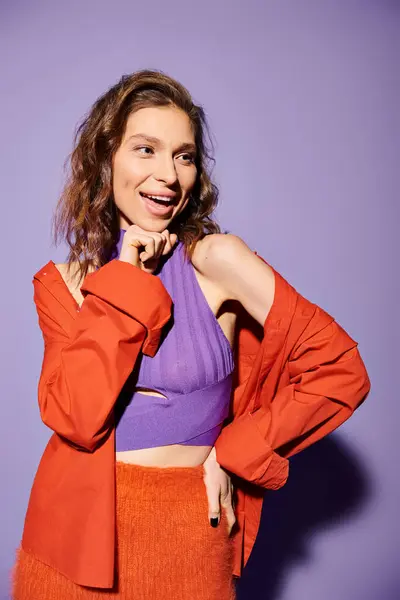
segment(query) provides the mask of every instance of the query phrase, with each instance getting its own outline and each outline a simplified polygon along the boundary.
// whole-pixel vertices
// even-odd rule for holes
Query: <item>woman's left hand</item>
[[[221,506],[224,507],[228,523],[228,533],[229,535],[236,521],[233,504],[233,488],[230,477],[225,470],[217,463],[215,447],[213,447],[209,455],[203,464],[204,470],[204,481],[207,493],[209,508],[209,518],[211,524],[211,519],[218,518],[218,525],[220,521],[220,516]]]

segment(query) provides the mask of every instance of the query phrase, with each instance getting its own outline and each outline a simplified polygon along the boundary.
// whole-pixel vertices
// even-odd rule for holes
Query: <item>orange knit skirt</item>
[[[19,547],[12,575],[12,600],[229,600],[235,600],[235,589],[233,579],[233,550],[232,539],[229,535],[225,511],[221,507],[221,519],[217,528],[211,527],[208,517],[208,504],[202,465],[195,467],[149,467],[116,462],[117,514],[117,559],[115,585],[111,590],[81,586],[73,582]]]

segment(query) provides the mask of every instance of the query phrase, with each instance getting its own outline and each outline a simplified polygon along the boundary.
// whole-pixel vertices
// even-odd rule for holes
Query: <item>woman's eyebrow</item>
[[[138,133],[130,136],[127,141],[132,140],[130,139],[141,138],[145,139],[148,141],[154,144],[159,144],[160,142],[160,140],[158,138],[150,136],[146,134],[142,133]]]
[[[155,145],[162,145],[162,141],[157,138],[143,133],[138,133],[130,136],[127,141],[129,141],[136,138],[140,138],[145,140]],[[188,151],[196,153],[197,149],[195,144],[190,142],[184,142],[179,146],[178,151]]]

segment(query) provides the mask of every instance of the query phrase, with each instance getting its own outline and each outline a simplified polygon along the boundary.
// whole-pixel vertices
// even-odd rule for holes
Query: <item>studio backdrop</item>
[[[266,495],[259,537],[238,589],[238,599],[265,600],[397,600],[400,596],[399,569],[399,531],[398,424],[400,417],[397,378],[399,371],[398,165],[399,149],[399,3],[394,0],[300,0],[289,2],[222,0],[146,2],[90,0],[48,1],[6,0],[0,5],[0,51],[3,72],[0,79],[1,159],[1,415],[1,472],[0,599],[8,598],[9,574],[20,538],[32,480],[50,432],[40,421],[36,392],[44,349],[32,297],[32,275],[50,259],[64,262],[67,249],[51,247],[51,216],[64,181],[63,164],[72,147],[74,128],[96,98],[123,75],[141,68],[158,68],[181,81],[206,110],[215,143],[215,180],[220,188],[220,202],[216,216],[222,228],[238,235],[275,267],[299,292],[328,311],[358,343],[373,386],[366,402],[338,431],[292,459],[288,485]]]

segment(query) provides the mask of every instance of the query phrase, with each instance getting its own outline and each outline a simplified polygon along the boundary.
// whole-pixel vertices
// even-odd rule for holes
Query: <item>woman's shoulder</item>
[[[79,265],[78,261],[73,261],[70,263],[54,263],[54,265],[58,270],[63,277],[66,278],[70,277],[70,272],[75,273],[79,267]]]
[[[84,298],[80,290],[84,278],[80,275],[79,262],[77,261],[73,261],[70,263],[54,263],[55,268],[57,269],[60,275],[71,294],[80,307],[82,303]]]
[[[220,307],[227,301],[232,300],[229,292],[222,283],[220,276],[216,276],[221,257],[224,253],[229,243],[228,235],[221,233],[210,233],[205,236],[196,242],[191,261],[195,271],[198,280],[206,297],[208,297],[210,304]]]
[[[192,261],[197,270],[205,274],[209,272],[211,279],[213,272],[225,271],[229,265],[229,261],[234,263],[239,260],[241,255],[247,256],[243,251],[245,248],[248,254],[256,254],[246,243],[241,237],[229,231],[224,232],[208,234],[196,243],[193,255]],[[239,268],[239,264],[235,265]],[[214,279],[218,280],[218,276]]]
[[[72,265],[72,269],[68,269],[67,263],[58,263],[50,260],[34,274],[32,283],[34,291],[33,297],[39,316],[40,326],[43,331],[68,331],[70,321],[68,315],[73,317],[80,303],[80,296],[79,283],[73,280],[72,275],[76,269],[76,265]]]
[[[254,252],[240,236],[230,232],[223,234],[216,234],[206,237],[197,256],[197,268],[212,282],[219,286],[224,297],[228,300],[239,302],[246,312],[263,325],[273,302],[275,287],[275,280],[273,272],[269,265],[261,262]]]
[[[210,253],[217,249],[227,245],[232,237],[237,237],[227,231],[222,233],[209,233],[195,242],[192,261],[195,267],[197,267],[199,271],[201,271],[203,262],[206,261]]]
[[[33,275],[33,282],[35,289],[35,295],[38,300],[43,296],[47,297],[49,293],[52,295],[58,296],[54,292],[60,289],[67,291],[80,306],[83,301],[83,296],[80,291],[81,286],[84,278],[80,275],[79,261],[72,261],[69,263],[56,263],[51,259]],[[64,284],[59,288],[59,283]]]

